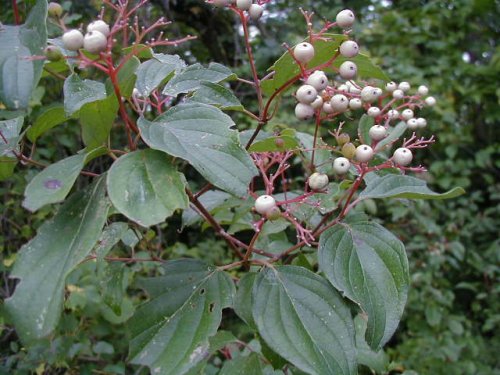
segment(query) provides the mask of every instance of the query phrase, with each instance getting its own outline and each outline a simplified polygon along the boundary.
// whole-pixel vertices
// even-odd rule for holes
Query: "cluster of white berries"
[[[237,8],[243,11],[247,11],[250,18],[256,21],[261,17],[264,11],[264,7],[257,3],[255,3],[251,0],[213,0],[211,3],[218,7],[224,7],[229,6],[234,4]]]
[[[64,48],[71,51],[76,51],[82,48],[93,54],[97,54],[106,50],[108,42],[107,39],[110,33],[110,28],[108,24],[101,20],[97,20],[90,23],[87,27],[87,32],[84,37],[81,31],[75,29],[67,31],[62,35],[62,40]]]

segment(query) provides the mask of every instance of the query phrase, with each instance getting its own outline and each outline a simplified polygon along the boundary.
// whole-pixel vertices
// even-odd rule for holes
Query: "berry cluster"
[[[84,37],[80,30],[75,29],[67,31],[63,34],[62,39],[64,48],[71,51],[77,51],[82,47],[90,53],[97,54],[106,50],[108,43],[107,37],[110,35],[110,29],[108,24],[101,20],[97,20],[90,23],[87,27],[87,32]]]
[[[430,107],[436,104],[435,98],[429,95],[428,87],[420,85],[413,94],[409,82],[390,82],[379,88],[373,83],[355,79],[358,74],[358,67],[353,60],[359,53],[360,48],[356,41],[349,39],[350,30],[355,20],[355,14],[349,10],[343,10],[337,14],[336,21],[329,26],[338,26],[345,30],[344,35],[345,39],[327,65],[323,64],[320,68],[332,70],[338,73],[332,82],[324,71],[307,67],[315,55],[314,40],[324,37],[320,34],[313,34],[311,30],[308,41],[301,42],[288,51],[300,68],[302,85],[295,92],[296,103],[294,116],[303,121],[315,119],[318,128],[322,121],[332,121],[346,112],[363,112],[374,119],[375,124],[367,132],[372,143],[355,145],[348,134],[342,132],[342,121],[336,131],[330,133],[335,136],[338,146],[329,148],[343,155],[333,159],[333,172],[337,175],[345,175],[354,167],[358,175],[384,168],[399,168],[402,172],[406,170],[423,171],[422,167],[408,168],[413,159],[412,149],[425,147],[434,140],[417,139],[414,132],[409,140],[404,139],[402,147],[397,148],[387,160],[376,165],[368,164],[383,147],[376,146],[390,134],[390,124],[399,121],[404,122],[407,128],[413,131],[428,126],[425,118],[415,116],[416,110],[425,106]],[[314,171],[308,178],[307,185],[312,191],[324,192],[329,183],[328,175]],[[338,55],[346,59],[338,68],[333,63]],[[265,195],[265,202],[275,202],[271,195]],[[309,15],[305,13],[307,23],[311,25]],[[262,213],[261,207],[256,204],[256,211]],[[388,145],[398,141],[394,138]],[[314,148],[317,147],[315,136]]]
[[[211,3],[218,7],[230,7],[238,9],[241,11],[246,11],[251,19],[255,21],[259,19],[262,15],[264,11],[263,5],[268,1],[263,0],[254,2],[251,0],[212,0]]]

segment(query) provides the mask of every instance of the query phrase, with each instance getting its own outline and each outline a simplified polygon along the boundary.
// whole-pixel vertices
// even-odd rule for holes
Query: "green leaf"
[[[5,307],[16,327],[16,331],[24,343],[30,343],[51,333],[57,325],[62,310],[65,280],[68,275],[89,253],[98,239],[106,219],[109,205],[105,197],[105,180],[101,178],[86,190],[74,193],[59,210],[55,217],[41,226],[36,236],[21,248],[14,266],[11,277],[21,279],[12,297],[6,300]]]
[[[288,81],[294,77],[300,74],[300,69],[288,52],[286,52],[267,70],[276,72],[272,78],[263,81],[261,85],[264,93],[269,96],[271,95]],[[316,40],[313,44],[315,48],[315,57],[308,63],[308,67],[314,67],[325,63],[333,57],[341,43],[348,38],[347,36],[335,34],[324,34],[330,40]],[[367,56],[361,54],[348,60],[355,62],[358,67],[358,75],[362,78],[374,78],[388,81],[388,78],[379,67],[373,64]],[[340,56],[335,61],[333,65],[337,67],[346,60]],[[332,68],[322,68],[322,71],[334,73]]]
[[[115,95],[111,95],[102,100],[93,101],[82,106],[79,113],[79,118],[82,128],[82,137],[84,142],[88,149],[93,149],[106,144],[112,127],[117,115],[119,104]]]
[[[141,63],[137,57],[134,56],[127,61],[126,61],[119,71],[117,76],[119,89],[122,97],[128,98],[131,96],[137,79],[136,72]]]
[[[126,47],[122,49],[123,55],[127,55],[131,53],[138,58],[143,59],[149,59],[153,58],[153,51],[151,48],[144,44],[133,44],[132,46]]]
[[[367,323],[366,319],[359,313],[354,320],[356,335],[356,340],[357,355],[358,363],[366,366],[374,370],[378,373],[384,373],[389,363],[388,356],[382,350],[377,352],[373,351],[366,342],[365,337],[367,327]]]
[[[395,331],[401,318],[407,298],[409,283],[408,262],[403,244],[390,232],[378,224],[366,221],[359,221],[352,223],[340,223],[322,233],[320,240],[318,258],[320,268],[332,284],[347,297],[358,304],[368,315],[368,324],[366,339],[369,345],[376,350],[383,346],[391,337]]]
[[[327,173],[331,172],[333,160],[331,152],[327,149],[321,147],[326,146],[322,139],[318,138],[316,144],[315,156],[314,161],[316,171],[323,173]],[[304,151],[302,152],[305,157],[306,161],[310,164],[312,156],[312,153],[314,137],[308,133],[297,132],[297,137]]]
[[[48,108],[39,115],[36,119],[34,123],[27,131],[27,136],[30,141],[34,142],[42,135],[49,130],[58,125],[66,121],[67,119],[63,106],[58,104],[52,107]]]
[[[261,336],[272,349],[300,369],[310,374],[325,375],[356,374],[357,369],[355,355],[353,323],[349,309],[338,292],[325,280],[312,272],[300,267],[289,266],[263,269],[256,278],[253,291],[253,316]]]
[[[72,74],[66,78],[63,88],[64,96],[64,108],[67,115],[69,116],[78,111],[84,104],[105,99],[106,95],[105,85],[100,82],[89,80],[81,80],[79,76],[75,74]]]
[[[216,208],[232,197],[230,194],[217,190],[209,190],[198,198],[199,202],[206,208],[209,213]],[[194,208],[190,207],[190,208],[183,211],[182,216],[182,225],[187,226],[192,225],[197,222],[203,220],[203,218]]]
[[[61,202],[65,199],[84,166],[86,155],[82,153],[72,156],[50,165],[34,177],[27,186],[24,193],[25,198],[22,204],[25,208],[33,212],[48,204]]]
[[[127,224],[123,222],[116,222],[112,223],[104,229],[100,237],[94,250],[95,254],[97,255],[98,259],[104,258],[108,253],[120,240],[125,234],[129,228]]]
[[[252,328],[256,328],[252,313],[252,293],[255,280],[257,274],[249,272],[244,274],[239,281],[234,303],[234,309],[237,315],[246,323]]]
[[[262,375],[264,374],[261,360],[259,359],[259,355],[255,353],[252,353],[248,356],[241,356],[228,361],[224,363],[224,365],[218,375]]]
[[[4,156],[15,157],[13,151],[17,151],[20,135],[21,130],[25,119],[21,116],[13,119],[0,121],[0,131],[1,135],[0,140],[0,156]]]
[[[131,334],[129,357],[132,363],[150,367],[152,373],[167,375],[183,375],[202,360],[209,349],[209,338],[216,333],[222,317],[222,308],[231,307],[234,293],[234,285],[229,275],[200,261],[184,259],[171,261],[163,266],[164,276],[140,279],[138,283],[150,296],[150,300],[139,306],[134,315],[127,324]]]
[[[238,340],[231,332],[222,330],[219,330],[215,335],[209,338],[209,342],[210,350],[211,353],[214,353],[222,349],[229,344],[238,341]]]
[[[367,180],[367,186],[360,194],[358,200],[378,198],[395,198],[418,199],[449,199],[454,198],[465,193],[464,189],[460,187],[456,187],[444,193],[436,193],[428,188],[425,181],[411,176],[405,175],[388,174],[384,176]]]
[[[403,135],[407,128],[407,124],[404,122],[400,122],[393,128],[389,128],[388,131],[388,135],[383,139],[379,142],[377,144],[374,149],[375,152],[382,150],[384,147],[389,145],[395,142],[396,141]]]
[[[272,136],[265,139],[254,142],[249,149],[250,152],[259,152],[278,151],[291,150],[296,149],[300,147],[297,137],[296,132],[292,129],[284,129],[280,135]]]
[[[218,83],[225,80],[233,78],[235,75],[226,67],[217,63],[210,63],[207,69],[198,63],[188,67],[180,73],[175,75],[167,84],[163,90],[163,94],[173,96],[177,96],[178,94],[191,92],[201,88],[201,82],[205,81],[214,83]]]
[[[234,124],[233,120],[216,107],[201,104],[184,104],[173,107],[152,122],[144,118],[140,118],[138,122],[142,138],[151,148],[163,151],[173,156],[185,159],[212,184],[235,195],[242,196],[246,195],[248,186],[253,177],[257,175],[257,171],[250,157],[239,141],[238,132],[230,129]]]
[[[16,26],[0,25],[0,102],[3,102],[7,108],[16,109],[27,108],[33,91],[36,87],[38,83],[42,73],[44,61],[39,59],[34,59],[31,57],[43,55],[43,51],[47,43],[47,30],[46,26],[47,8],[47,0],[38,0],[27,18],[26,23],[20,26]]]
[[[141,95],[145,97],[150,95],[152,91],[156,89],[159,85],[167,79],[174,73],[179,71],[185,67],[184,61],[177,55],[154,54],[153,58],[142,63],[137,70],[136,74],[137,76],[136,87],[139,91]]]
[[[369,133],[370,128],[374,125],[374,118],[364,114],[359,121],[358,128],[358,136],[362,144],[365,144],[370,145],[372,141],[370,136]]]
[[[216,106],[224,110],[228,110],[243,111],[244,109],[242,105],[238,99],[231,90],[221,85],[215,83],[207,82],[200,82],[200,88],[196,90],[190,100],[191,101],[207,104]]]
[[[13,175],[16,164],[17,166],[18,159],[16,158],[12,158],[8,157],[0,156],[0,181],[1,181],[5,180]]]
[[[107,177],[108,193],[112,203],[119,211],[130,219],[145,227],[160,223],[173,214],[175,210],[187,208],[188,204],[188,198],[185,192],[185,181],[183,175],[176,170],[171,161],[164,153],[155,150],[147,149],[126,154],[115,161],[110,169]]]

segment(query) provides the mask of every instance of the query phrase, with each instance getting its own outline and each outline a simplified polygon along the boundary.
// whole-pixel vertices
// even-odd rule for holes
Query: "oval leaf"
[[[164,375],[183,375],[202,360],[209,352],[209,338],[216,333],[222,317],[222,309],[231,306],[235,290],[234,285],[229,275],[199,261],[185,259],[170,262],[164,266],[164,276],[139,280],[139,286],[148,292],[151,300],[139,306],[127,325],[131,334],[129,357],[132,363],[148,366],[152,372]]]
[[[64,96],[64,108],[67,115],[71,115],[79,110],[84,104],[105,99],[106,95],[105,85],[101,82],[90,80],[82,80],[77,74],[72,74],[66,78],[63,88]]]
[[[81,191],[71,196],[59,210],[55,217],[41,226],[36,236],[29,242],[22,247],[10,276],[21,279],[12,297],[6,300],[5,306],[16,327],[16,331],[25,343],[29,343],[46,336],[52,332],[56,326],[62,311],[65,281],[70,272],[89,254],[99,238],[107,216],[109,205],[105,195],[105,181],[101,178],[85,191]]]
[[[245,196],[251,179],[258,173],[250,157],[239,142],[238,132],[230,129],[234,124],[233,120],[219,109],[205,104],[183,104],[172,108],[152,122],[140,117],[138,122],[142,138],[151,148],[163,151],[173,156],[185,159],[201,174],[214,185],[224,190],[239,196]]]
[[[390,232],[378,224],[366,221],[360,221],[352,224],[344,223],[338,224],[322,233],[319,246],[319,266],[331,283],[341,292],[350,299],[358,304],[368,315],[368,325],[366,333],[366,340],[371,347],[377,350],[389,340],[398,326],[407,298],[409,283],[408,262],[403,244]]]
[[[190,99],[192,101],[216,106],[224,110],[232,110],[241,111],[244,109],[238,98],[234,95],[232,91],[225,87],[221,85],[215,83],[207,82],[201,82],[200,87],[193,95]]]
[[[328,375],[353,374],[357,373],[353,323],[350,312],[339,293],[321,277],[301,267],[290,266],[266,268],[256,277],[253,293],[253,316],[261,336],[272,349],[303,371],[309,374]]]
[[[403,175],[389,174],[384,176],[367,180],[367,186],[360,194],[358,200],[374,198],[396,198],[419,199],[448,199],[456,197],[465,193],[465,192],[461,187],[457,187],[444,193],[436,193],[428,188],[425,181],[411,176]]]
[[[155,90],[162,82],[168,78],[175,72],[185,67],[184,61],[177,55],[154,54],[153,58],[142,63],[137,70],[136,74],[137,76],[136,87],[142,96],[149,96],[153,90]]]
[[[188,198],[185,192],[185,182],[182,174],[177,171],[170,160],[164,153],[153,150],[143,150],[132,152],[119,158],[111,167],[107,177],[108,194],[113,204],[119,211],[130,219],[145,227],[160,223],[173,214],[175,210],[187,208],[188,204]]]

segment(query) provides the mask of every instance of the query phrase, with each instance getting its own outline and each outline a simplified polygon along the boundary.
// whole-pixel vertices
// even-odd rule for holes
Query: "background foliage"
[[[500,73],[499,27],[500,7],[499,2],[484,0],[434,1],[361,1],[338,2],[316,0],[307,2],[277,1],[267,7],[269,14],[253,31],[260,71],[266,69],[282,53],[281,42],[296,43],[306,31],[298,6],[313,10],[323,19],[333,19],[338,11],[347,6],[355,11],[359,20],[355,30],[363,49],[375,57],[395,81],[410,77],[411,84],[425,83],[438,97],[437,111],[428,114],[427,135],[436,134],[438,141],[428,152],[419,154],[420,161],[429,167],[428,180],[439,191],[462,185],[468,194],[452,200],[390,203],[366,201],[363,208],[369,212],[377,212],[383,224],[405,242],[410,261],[411,287],[402,323],[383,354],[365,359],[371,368],[383,373],[458,374],[500,374],[500,362],[498,358],[500,310],[499,286],[500,242],[499,238],[500,185],[499,181],[500,119],[498,77]],[[132,299],[139,301],[143,296],[139,290],[129,288],[128,297],[123,293],[132,283],[134,274],[153,275],[155,267],[144,262],[128,266],[87,262],[71,273],[67,289],[68,297],[59,331],[51,342],[43,342],[28,351],[21,345],[14,330],[1,314],[1,371],[8,373],[141,373],[141,367],[126,364],[127,345],[122,339],[125,329],[123,324],[132,314]],[[163,13],[175,22],[170,30],[173,35],[197,34],[199,39],[181,47],[183,56],[189,63],[215,61],[231,66],[238,75],[248,75],[242,43],[235,35],[237,24],[231,13],[213,9],[199,0],[173,1],[153,1],[141,15],[147,20]],[[2,299],[11,295],[14,285],[7,277],[21,245],[31,238],[44,220],[54,213],[46,206],[30,216],[21,206],[24,188],[38,170],[17,165],[15,176],[1,185],[0,249],[2,260]],[[160,226],[148,231],[128,230],[121,246],[135,249],[136,255],[153,246],[161,257],[193,256],[217,263],[227,262],[223,243],[210,233],[189,229],[177,234],[178,225]],[[50,136],[39,139],[37,152],[48,163],[68,157],[79,144],[79,130],[74,126],[55,127]],[[35,115],[60,98],[61,83],[45,75],[30,104]],[[66,1],[64,7],[71,10],[75,26],[95,16],[100,5],[98,1]],[[236,317],[224,329],[247,341],[251,339]],[[287,112],[286,102],[275,123],[295,124],[291,101]],[[1,2],[2,22],[12,24],[14,20],[9,3]],[[252,97],[244,86],[234,86],[238,95],[251,109]],[[114,293],[103,294],[99,283],[114,283]],[[87,169],[98,172],[108,167],[91,162]],[[247,126],[245,118],[234,118],[241,129]],[[227,337],[217,337],[223,342],[233,341],[229,332]],[[32,1],[19,2],[21,9]],[[235,345],[232,355],[237,358],[238,350]]]

